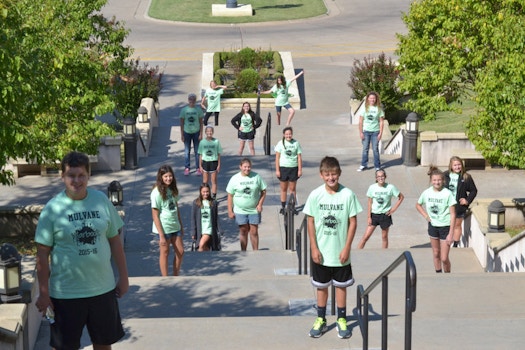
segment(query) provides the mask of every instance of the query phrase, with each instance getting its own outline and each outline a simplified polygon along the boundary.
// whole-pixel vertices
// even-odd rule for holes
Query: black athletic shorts
[[[296,182],[298,179],[298,167],[280,167],[280,175],[279,180],[285,182],[289,181],[292,182]]]
[[[97,296],[85,298],[69,299],[59,299],[51,298],[54,307],[55,315],[55,323],[50,326],[51,332],[50,346],[56,349],[79,349],[81,345],[80,342],[84,326],[88,326],[87,327],[91,340],[94,344],[105,345],[111,345],[121,339],[125,334],[123,329],[115,290],[111,290],[110,292]]]

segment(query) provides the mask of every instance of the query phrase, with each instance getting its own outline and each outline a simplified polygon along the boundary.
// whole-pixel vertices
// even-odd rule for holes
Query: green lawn
[[[427,121],[421,120],[419,123],[419,131],[433,131],[441,133],[466,132],[466,124],[470,117],[476,114],[476,107],[475,102],[471,100],[467,100],[461,105],[462,113],[459,114],[454,112],[440,112],[436,114],[435,120]],[[389,128],[393,133],[398,129],[400,125],[390,125]]]
[[[255,14],[247,17],[212,17],[212,4],[226,4],[226,0],[152,0],[148,15],[153,18],[174,21],[210,23],[246,23],[289,20],[314,17],[325,14],[327,10],[322,0],[266,0],[238,1],[238,4],[251,4]]]

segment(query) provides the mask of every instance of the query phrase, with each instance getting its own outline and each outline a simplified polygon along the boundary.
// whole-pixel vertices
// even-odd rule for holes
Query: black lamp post
[[[22,299],[22,297],[19,293],[21,282],[21,258],[16,248],[11,244],[5,243],[0,246],[0,297],[2,303],[15,303]]]
[[[125,160],[124,164],[124,168],[128,170],[132,170],[137,168],[138,161],[137,160],[137,143],[136,126],[134,118],[126,117],[123,122],[123,127],[124,137],[123,135],[124,143],[124,156]]]
[[[144,106],[140,106],[137,111],[138,117],[138,121],[141,123],[146,123],[149,121],[148,116],[148,111],[146,107]]]
[[[408,114],[406,121],[406,127],[404,141],[403,154],[404,166],[418,166],[417,155],[417,147],[418,129],[419,117],[414,111]]]
[[[498,200],[494,200],[489,204],[488,209],[488,232],[505,232],[505,208],[502,202]]]
[[[122,206],[123,202],[123,189],[121,185],[118,181],[112,181],[109,185],[107,190],[108,192],[108,197],[114,206]]]
[[[237,8],[238,4],[236,0],[227,0],[226,3],[226,8]]]

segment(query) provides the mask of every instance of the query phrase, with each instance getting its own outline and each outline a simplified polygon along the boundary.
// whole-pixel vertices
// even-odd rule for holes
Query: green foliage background
[[[467,125],[467,134],[476,147],[489,161],[509,167],[525,168],[525,74],[525,7],[525,2],[517,0],[421,0],[411,4],[409,13],[403,15],[403,19],[408,28],[408,34],[398,36],[400,41],[398,50],[401,80],[399,85],[402,90],[410,93],[412,97],[408,103],[408,109],[414,110],[428,120],[434,118],[436,112],[449,110],[460,111],[462,101],[475,98],[478,108],[477,113],[471,117]]]
[[[125,60],[131,55],[131,49],[122,44],[128,32],[120,22],[105,18],[99,11],[107,0],[73,1],[51,0],[3,0],[0,4],[0,100],[0,169],[4,168],[10,158],[20,158],[40,163],[59,160],[72,149],[92,154],[97,154],[100,137],[113,134],[113,130],[95,119],[95,115],[101,115],[115,108],[114,92],[109,88],[112,77],[126,74]],[[13,184],[14,180],[10,171],[0,170],[0,183]]]

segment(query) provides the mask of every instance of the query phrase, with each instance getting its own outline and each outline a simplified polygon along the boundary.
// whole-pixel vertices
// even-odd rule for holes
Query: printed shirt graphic
[[[376,106],[369,106],[363,113],[363,131],[374,132],[378,132],[380,128],[380,118],[384,118],[384,111]]]
[[[210,234],[212,233],[211,212],[210,203],[207,199],[202,201],[201,212],[201,222],[202,234]]]
[[[204,139],[200,141],[198,149],[198,154],[202,155],[202,160],[209,162],[213,161],[217,161],[219,156],[222,152],[222,148],[220,143],[217,139],[213,138],[212,140]]]
[[[425,206],[427,213],[430,217],[432,226],[437,227],[443,227],[450,226],[450,214],[449,207],[455,205],[456,201],[451,191],[444,187],[441,191],[434,191],[434,188],[431,186],[422,193],[418,200],[418,203]]]
[[[220,98],[224,91],[222,88],[216,89],[216,90],[209,88],[208,88],[205,93],[207,107],[206,111],[209,112],[220,112],[221,108]]]
[[[330,194],[326,191],[324,183],[323,185],[313,190],[307,199],[302,213],[314,217],[317,245],[323,257],[322,265],[332,267],[342,266],[350,264],[350,257],[343,265],[339,260],[339,254],[344,247],[346,242],[349,223],[349,218],[355,216],[363,210],[361,206],[352,190],[341,185],[337,193]]]
[[[398,197],[400,192],[394,185],[387,183],[386,182],[384,187],[380,186],[376,183],[370,186],[367,192],[367,197],[372,198],[372,205],[371,212],[375,214],[383,214],[388,212],[391,208],[391,199],[394,197]]]
[[[161,194],[156,186],[152,191],[150,196],[151,202],[151,207],[159,210],[159,217],[165,234],[168,233],[173,233],[177,232],[181,230],[181,226],[178,218],[177,203],[179,199],[179,196],[173,196],[170,190],[167,191],[167,199],[163,201]],[[152,233],[159,233],[154,223],[152,225]]]
[[[234,213],[243,214],[257,214],[257,210],[256,207],[261,195],[261,191],[265,190],[267,186],[263,179],[255,172],[250,172],[249,176],[244,176],[238,173],[231,178],[227,186],[226,191],[229,194],[233,195],[233,203],[234,207],[233,209]]]
[[[450,180],[448,185],[448,189],[451,191],[455,198],[457,197],[457,193],[459,178],[459,174],[450,172],[449,175]]]
[[[254,124],[251,115],[247,114],[243,114],[242,118],[241,116],[240,124],[242,128],[241,132],[242,131],[244,133],[248,133],[254,130]]]
[[[302,150],[300,144],[296,140],[292,139],[291,142],[284,140],[279,141],[277,145],[275,146],[274,151],[280,154],[279,163],[280,167],[286,167],[293,168],[298,166],[298,154],[302,154]]]
[[[291,84],[291,82],[286,82],[286,87],[282,86],[278,87],[277,84],[272,87],[271,91],[275,96],[275,105],[278,106],[284,106],[289,103],[288,102],[289,98],[288,90]]]
[[[203,110],[199,107],[193,107],[185,106],[181,111],[179,118],[184,120],[184,132],[191,134],[198,133],[200,130],[200,121],[203,117]]]
[[[115,280],[110,261],[111,257],[111,251],[108,239],[116,236],[123,223],[115,208],[104,193],[88,188],[88,193],[86,198],[82,200],[73,200],[63,191],[49,201],[41,213],[36,230],[35,241],[40,244],[51,247],[49,291],[51,297],[61,299],[83,298],[101,295],[115,288]]]

